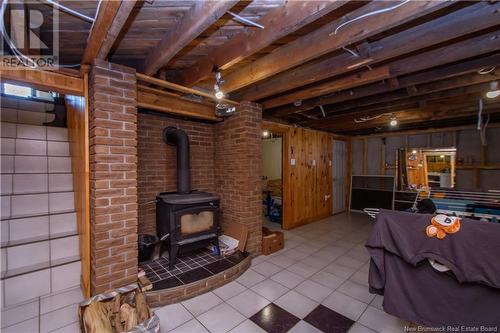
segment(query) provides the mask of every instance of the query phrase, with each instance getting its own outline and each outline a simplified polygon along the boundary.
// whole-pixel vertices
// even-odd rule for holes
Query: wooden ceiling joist
[[[188,86],[192,86],[203,79],[207,77],[212,73],[214,68],[223,70],[228,68],[236,63],[257,52],[269,45],[273,42],[295,31],[312,22],[345,4],[348,1],[289,1],[271,11],[261,19],[258,23],[265,27],[264,29],[257,29],[254,27],[248,27],[221,46],[215,49],[206,56],[201,59],[194,65],[180,72],[179,75],[178,83]]]
[[[136,0],[126,0],[122,1],[110,0],[102,0],[97,13],[96,18],[90,32],[87,43],[81,63],[87,65],[92,63],[93,59],[106,59],[109,53],[136,3]]]
[[[333,51],[365,39],[376,34],[430,13],[449,5],[449,2],[433,1],[409,1],[391,11],[368,17],[362,20],[353,21],[345,28],[340,28],[335,35],[335,29],[350,20],[374,11],[394,6],[395,2],[374,1],[346,15],[332,24],[326,25],[275,50],[271,53],[235,71],[224,77],[225,82],[222,89],[226,92],[231,92],[249,85],[299,65]]]
[[[500,54],[469,60],[454,64],[428,70],[414,74],[403,76],[397,79],[396,85],[390,83],[389,80],[359,87],[334,94],[324,96],[303,101],[302,105],[293,108],[293,113],[298,113],[317,108],[320,105],[325,106],[332,104],[355,100],[370,96],[387,93],[400,88],[404,88],[429,82],[437,81],[441,79],[451,78],[476,71],[481,69],[500,65]],[[265,116],[281,116],[290,114],[291,109],[290,106],[283,106],[266,111]]]
[[[277,75],[235,93],[232,97],[237,100],[257,100],[289,90],[335,76],[364,66],[369,65],[434,45],[438,44],[497,25],[500,19],[500,3],[480,2],[425,23],[371,43],[364,43],[363,46],[365,57],[356,58],[347,52],[318,62],[307,64]]]
[[[141,85],[138,85],[137,94],[137,103],[138,107],[144,108],[156,111],[173,114],[174,115],[212,121],[220,121],[223,120],[215,115],[215,108],[213,104],[200,103],[182,98],[171,93]]]
[[[221,17],[239,1],[237,0],[225,0],[223,1],[196,1],[193,6],[175,26],[166,33],[160,42],[157,47],[153,48],[151,52],[146,58],[144,62],[142,72],[148,75],[153,75],[162,67],[166,65],[173,57],[204,31]]]
[[[479,36],[446,46],[441,47],[430,51],[417,54],[413,56],[401,59],[388,64],[392,76],[397,77],[403,75],[420,71],[477,56],[497,51],[500,47],[500,37],[499,32],[494,32]],[[291,113],[295,113],[296,109],[290,104],[289,110],[281,109],[278,111],[269,111],[269,116],[282,116]],[[335,84],[334,80],[322,84],[322,86],[326,86]]]
[[[82,96],[84,95],[84,86],[83,79],[54,72],[30,69],[23,69],[19,68],[17,69],[0,69],[0,77],[3,82],[12,82],[22,84],[26,84],[36,89],[44,90],[66,94]]]

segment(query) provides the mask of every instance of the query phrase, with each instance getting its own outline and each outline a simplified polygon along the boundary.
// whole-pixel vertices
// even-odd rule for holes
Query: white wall
[[[281,179],[282,177],[282,138],[271,138],[267,139],[262,139],[262,163],[263,177],[266,177],[266,180]]]

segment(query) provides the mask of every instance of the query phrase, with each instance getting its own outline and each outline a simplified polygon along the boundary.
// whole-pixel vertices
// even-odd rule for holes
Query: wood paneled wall
[[[90,223],[89,200],[89,139],[87,97],[65,95],[65,100],[67,111],[67,120],[72,166],[73,182],[75,197],[75,208],[77,215],[77,224],[80,243],[79,241],[81,264],[81,286],[83,294],[87,297],[90,296]],[[83,80],[87,83],[87,74]]]
[[[335,136],[325,132],[316,131],[288,126],[270,122],[264,122],[263,127],[274,133],[281,133],[283,140],[283,229],[290,229],[332,215],[332,188],[333,138],[345,140],[347,138]],[[296,161],[292,166],[292,159]]]

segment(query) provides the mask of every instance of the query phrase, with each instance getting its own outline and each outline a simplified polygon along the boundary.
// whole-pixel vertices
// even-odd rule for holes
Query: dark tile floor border
[[[251,256],[249,255],[236,263],[230,267],[221,271],[223,264],[215,265],[212,267],[214,274],[197,280],[193,282],[188,282],[189,278],[182,284],[179,285],[178,278],[174,276],[170,278],[159,281],[155,288],[164,287],[165,289],[152,290],[146,292],[146,296],[149,306],[153,307],[157,307],[179,302],[207,292],[230,282],[237,278],[249,268],[251,261]]]

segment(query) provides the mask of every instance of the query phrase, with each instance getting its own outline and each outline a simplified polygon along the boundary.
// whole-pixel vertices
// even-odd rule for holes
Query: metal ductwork
[[[188,194],[191,192],[190,169],[190,157],[189,138],[187,134],[184,130],[179,129],[175,127],[166,127],[163,131],[163,140],[169,145],[177,147],[177,192],[180,194]]]

